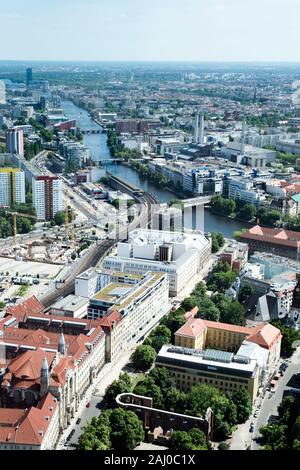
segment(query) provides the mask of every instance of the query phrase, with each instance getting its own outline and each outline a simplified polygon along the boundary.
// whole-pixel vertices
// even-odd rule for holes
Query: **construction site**
[[[59,264],[63,265],[71,259],[80,254],[80,249],[83,243],[88,243],[85,239],[89,234],[82,229],[76,231],[76,213],[72,208],[70,211],[66,204],[64,225],[59,227],[42,227],[27,234],[17,234],[17,221],[18,217],[23,217],[36,219],[35,215],[7,211],[7,213],[13,216],[13,240],[10,239],[4,240],[0,247],[0,256],[12,258],[18,260],[36,261]]]

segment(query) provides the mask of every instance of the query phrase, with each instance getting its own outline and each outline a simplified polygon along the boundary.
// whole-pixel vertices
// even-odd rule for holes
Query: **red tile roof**
[[[269,323],[265,323],[261,325],[257,325],[251,335],[246,339],[259,345],[264,348],[272,349],[273,347],[282,336],[280,330]]]
[[[184,315],[187,320],[191,318],[194,318],[198,312],[199,310],[199,309],[196,305],[194,308],[189,311],[184,314],[186,315]]]
[[[176,331],[175,335],[178,336],[197,337],[199,334],[207,329],[205,323],[202,319],[198,318],[194,319],[195,318],[190,318],[183,326]]]
[[[269,228],[261,227],[257,225],[245,232],[241,233],[240,239],[245,241],[250,240],[263,241],[267,243],[278,245],[288,246],[296,248],[300,247],[300,233],[292,231],[280,229],[273,229]]]
[[[7,308],[7,313],[12,315],[13,316],[25,314],[31,314],[42,313],[44,309],[44,307],[42,303],[38,300],[36,296],[32,296],[21,303],[15,306]]]
[[[245,335],[245,339],[255,343],[265,348],[270,349],[275,345],[282,336],[279,329],[268,323],[259,324],[254,328],[239,326],[218,322],[191,318],[180,328],[176,331],[175,335],[179,336],[196,337],[207,328],[238,333]]]
[[[57,408],[58,404],[56,400],[51,393],[48,393],[37,407],[32,407],[28,410],[21,410],[9,409],[11,415],[11,419],[8,423],[8,409],[4,409],[0,409],[0,442],[2,443],[24,445],[40,446],[42,443],[52,418]]]

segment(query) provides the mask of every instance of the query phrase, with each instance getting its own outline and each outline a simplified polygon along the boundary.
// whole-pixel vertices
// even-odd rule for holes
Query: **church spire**
[[[58,352],[62,354],[63,355],[67,354],[66,353],[66,345],[65,338],[63,332],[62,332],[60,336],[59,342],[58,345]]]

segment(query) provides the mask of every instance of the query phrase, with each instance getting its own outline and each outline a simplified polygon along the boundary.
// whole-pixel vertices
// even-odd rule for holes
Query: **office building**
[[[60,211],[64,210],[63,191],[63,185],[62,181],[58,177],[50,176],[38,176],[32,179],[32,191],[33,205],[36,211],[37,219],[40,220],[52,220],[56,213]]]
[[[232,179],[229,183],[228,197],[237,200],[241,201],[248,204],[252,204],[257,206],[261,204],[265,201],[266,197],[264,193],[254,188],[254,183],[246,179]]]
[[[204,268],[209,260],[211,253],[211,241],[206,238],[202,232],[174,232],[170,231],[137,229],[130,233],[127,242],[119,242],[117,248],[117,256],[109,256],[104,259],[103,268],[112,271],[120,271],[138,275],[146,273],[147,271],[167,273],[169,281],[170,296],[175,296],[190,283],[194,276]]]
[[[24,139],[23,130],[18,128],[13,128],[9,130],[8,130],[6,134],[6,150],[8,153],[22,155],[20,156],[24,156]]]
[[[172,378],[175,382],[177,387],[186,392],[190,391],[192,387],[201,384],[207,384],[215,387],[227,393],[233,392],[243,388],[247,390],[253,403],[257,395],[259,384],[259,368],[256,360],[246,358],[240,361],[236,357],[233,353],[209,349],[202,351],[178,347],[173,347],[165,345],[161,349],[158,354],[156,360],[156,367],[163,367],[168,369]]]
[[[25,175],[23,171],[18,168],[0,168],[0,206],[5,207],[9,207],[15,204],[24,203],[26,202],[25,195]]]
[[[154,273],[148,272],[144,275],[132,275],[119,272],[112,274],[102,273],[102,275],[105,286],[90,299],[88,310],[88,318],[93,319],[104,318],[112,312],[116,310],[121,314],[124,324],[124,332],[125,336],[124,340],[127,345],[135,342],[147,332],[166,314],[169,309],[169,302],[168,295],[169,285],[167,276],[162,273]]]
[[[192,386],[202,383],[212,385],[227,393],[233,392],[244,387],[249,393],[253,403],[256,398],[259,386],[266,384],[276,369],[280,356],[281,332],[270,324],[264,323],[254,328],[243,327],[221,323],[191,318],[175,334],[175,346],[164,345],[161,349],[156,360],[156,366],[168,368],[178,387],[185,391],[190,390]]]
[[[50,313],[53,315],[77,318],[82,318],[87,316],[88,301],[85,297],[81,297],[71,294],[54,303],[51,307]]]

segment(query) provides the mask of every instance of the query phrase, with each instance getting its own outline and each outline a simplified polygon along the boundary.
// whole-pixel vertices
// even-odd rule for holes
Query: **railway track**
[[[119,228],[116,233],[118,233],[118,237],[109,240],[105,240],[99,244],[92,246],[89,252],[82,258],[82,262],[72,272],[70,276],[66,279],[62,285],[57,287],[52,291],[43,296],[40,297],[40,300],[47,309],[48,307],[61,298],[73,293],[75,286],[75,279],[77,276],[91,267],[95,267],[117,243],[118,241],[126,239],[129,231],[136,229],[138,227],[148,227],[152,217],[152,206],[157,203],[156,199],[148,193],[145,193],[140,196],[136,196],[136,200],[142,205],[142,209],[138,217],[131,222],[127,227]]]

